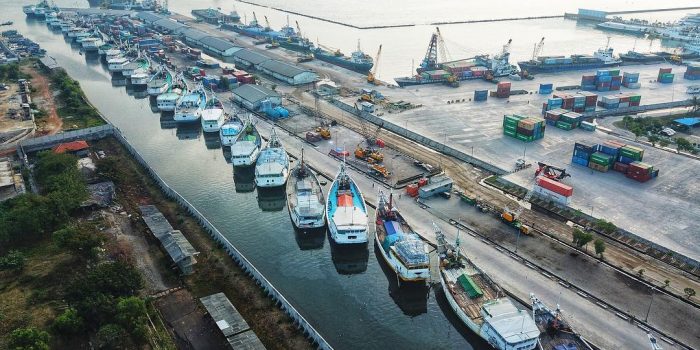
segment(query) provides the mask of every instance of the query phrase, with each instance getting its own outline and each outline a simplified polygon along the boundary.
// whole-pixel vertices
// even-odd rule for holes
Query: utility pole
[[[646,315],[644,321],[647,322],[649,314],[650,314],[650,310],[652,306],[654,297],[655,288],[653,287],[651,287],[651,298]]]

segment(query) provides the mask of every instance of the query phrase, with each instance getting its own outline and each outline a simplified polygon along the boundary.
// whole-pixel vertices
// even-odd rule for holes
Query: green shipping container
[[[641,100],[641,96],[639,95],[632,95],[634,96],[630,96],[630,102],[640,102]]]
[[[457,278],[460,285],[465,291],[469,297],[472,299],[483,296],[483,293],[479,286],[468,276],[463,274]]]
[[[510,136],[512,137],[516,137],[516,131],[504,130],[504,135]]]
[[[555,125],[558,128],[565,130],[571,130],[573,129],[573,125],[570,123],[565,122],[561,121],[557,121]]]
[[[620,70],[609,70],[610,76],[619,76],[620,74]]]

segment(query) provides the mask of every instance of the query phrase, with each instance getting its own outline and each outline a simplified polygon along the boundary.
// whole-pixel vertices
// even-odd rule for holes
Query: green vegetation
[[[669,287],[670,283],[670,280],[668,279],[667,278],[664,282],[663,289],[664,287],[664,289]]]
[[[585,232],[584,232],[579,229],[575,228],[573,231],[573,243],[579,248],[586,246],[589,242],[593,240],[593,238],[592,234]]]
[[[14,350],[48,350],[49,348],[48,343],[50,338],[49,333],[30,327],[28,328],[20,328],[15,330],[10,334],[9,349]]]
[[[89,105],[82,91],[78,82],[74,80],[63,70],[58,70],[51,74],[51,80],[54,88],[58,89],[59,93],[57,101],[59,105],[57,109],[58,115],[63,119],[65,123],[69,124],[76,129],[97,126],[101,125],[105,123],[96,109]]]
[[[688,287],[686,288],[684,288],[684,293],[688,299],[696,295],[696,291],[692,288]]]
[[[611,234],[617,231],[617,227],[611,222],[609,222],[603,219],[598,219],[595,223],[594,225],[595,229],[605,232],[607,234]]]
[[[17,271],[22,270],[25,264],[25,258],[24,254],[20,251],[16,250],[11,250],[4,256],[0,257],[0,271],[5,270],[10,270]]]
[[[676,137],[675,140],[678,152],[679,151],[687,151],[693,154],[697,154],[698,150],[693,146],[691,142],[686,139],[682,137]]]
[[[20,71],[20,63],[11,63],[13,64],[0,65],[0,82],[7,83],[16,83],[18,79],[28,79],[31,77],[26,74]]]
[[[606,248],[605,246],[605,242],[601,239],[599,238],[594,241],[594,247],[596,255],[598,255],[601,259],[603,256],[603,254]]]
[[[104,235],[98,232],[94,232],[93,227],[84,224],[82,225],[72,225],[54,232],[52,236],[54,241],[58,247],[67,249],[76,257],[85,260],[93,260],[97,258],[98,252],[98,248],[102,246],[106,239]]]

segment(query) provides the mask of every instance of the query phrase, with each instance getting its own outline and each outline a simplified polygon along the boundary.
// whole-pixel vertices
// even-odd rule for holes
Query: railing
[[[294,321],[297,326],[303,330],[305,336],[317,345],[317,349],[328,350],[333,348],[323,337],[291,304],[263,275],[240,251],[236,249],[232,243],[199,211],[189,202],[176,191],[169,186],[148,164],[143,158],[122,135],[118,129],[114,128],[113,133],[116,139],[120,141],[129,152],[148,172],[151,177],[165,194],[172,199],[173,199],[198,221],[198,222],[212,237],[216,241],[224,247],[228,254],[243,270],[261,286],[268,296],[272,298],[282,310],[284,310]]]

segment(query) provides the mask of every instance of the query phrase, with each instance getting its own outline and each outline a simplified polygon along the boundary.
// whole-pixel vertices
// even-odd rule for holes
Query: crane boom
[[[295,21],[296,27],[298,33],[297,33],[300,38],[304,37],[303,36],[301,32],[300,26],[298,22],[299,21]]]
[[[533,51],[533,55],[532,60],[535,61],[538,57],[543,47],[545,38],[543,36],[542,39],[536,44],[535,45]]]
[[[379,61],[381,56],[382,48],[383,44],[380,44],[378,51],[374,60],[374,65],[372,69],[368,74],[367,79],[368,82],[376,84],[376,74],[378,69]]]
[[[271,28],[270,24],[267,17],[266,18],[266,14],[264,17],[266,26],[265,29],[270,30]]]
[[[436,27],[437,36],[438,40],[438,48],[440,55],[440,59],[442,62],[446,62],[451,59],[448,57],[450,56],[445,45],[445,43],[441,33],[439,29],[439,27]]]

